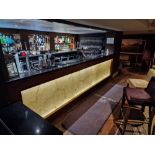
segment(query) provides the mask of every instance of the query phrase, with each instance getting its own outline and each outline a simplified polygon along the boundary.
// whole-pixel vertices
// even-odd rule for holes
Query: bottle
[[[106,52],[106,56],[110,55],[109,54],[109,49],[107,49]]]
[[[46,69],[47,65],[47,60],[46,62],[47,58],[46,54],[44,54],[43,57],[43,67],[45,67]]]
[[[17,76],[18,74],[16,66],[14,62],[11,62],[7,64],[7,67],[10,79],[11,78]]]
[[[39,58],[39,64],[38,65],[39,69],[42,69],[43,67],[43,59],[41,55]]]
[[[47,57],[47,65],[49,68],[52,64],[50,58],[51,58],[51,54],[48,54]]]

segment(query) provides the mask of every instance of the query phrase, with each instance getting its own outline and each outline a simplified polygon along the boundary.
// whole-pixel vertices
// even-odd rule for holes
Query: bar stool
[[[147,122],[146,119],[144,121],[138,120],[134,120],[134,122],[141,123],[147,123],[148,125],[148,134],[151,134],[151,130],[152,122],[155,112],[155,77],[152,77],[148,84],[147,88],[143,89],[144,88],[134,88],[124,87],[123,92],[122,103],[121,107],[121,111],[123,111],[124,108],[126,108],[126,110],[124,114],[122,113],[123,118],[122,122],[123,128],[121,129],[123,134],[125,133],[126,127],[129,122],[132,122],[132,120],[129,120],[129,116],[131,115],[131,110],[134,109],[138,109],[138,107],[139,106],[146,107],[146,105],[149,109],[149,117]],[[143,113],[143,110],[141,109],[138,110],[141,110],[141,113]],[[125,102],[126,101],[128,102]]]

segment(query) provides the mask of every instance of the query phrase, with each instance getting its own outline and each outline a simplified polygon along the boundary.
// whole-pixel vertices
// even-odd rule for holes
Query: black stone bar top
[[[14,103],[0,110],[0,134],[3,135],[13,134],[14,135],[63,135],[61,134],[63,133],[53,126],[47,121],[31,110],[23,104],[21,103]]]

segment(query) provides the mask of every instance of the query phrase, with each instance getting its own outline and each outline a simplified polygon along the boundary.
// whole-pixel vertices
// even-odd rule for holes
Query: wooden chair
[[[125,113],[121,113],[123,114],[123,118],[122,122],[123,128],[121,129],[121,133],[124,134],[126,129],[127,124],[132,122],[136,123],[147,123],[148,125],[148,134],[151,134],[151,130],[152,122],[155,112],[155,77],[152,77],[146,89],[140,88],[134,88],[124,87],[123,92],[122,104],[121,111],[123,111],[125,107],[126,110]],[[149,115],[148,122],[145,118],[145,120],[131,120],[129,119],[131,114],[132,109],[138,109],[137,105],[138,106],[142,106],[144,107],[148,106],[149,108]],[[141,112],[142,114],[143,112],[140,108]],[[127,101],[126,103],[124,102]]]

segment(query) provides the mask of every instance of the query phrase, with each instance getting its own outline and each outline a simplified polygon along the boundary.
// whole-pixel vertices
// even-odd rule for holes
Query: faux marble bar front
[[[111,75],[111,64],[112,66],[113,59],[111,59],[95,65],[67,75],[59,78],[39,85],[25,90],[21,91],[23,103],[42,117],[46,118],[54,113],[58,110],[63,107],[82,94],[97,84]]]

